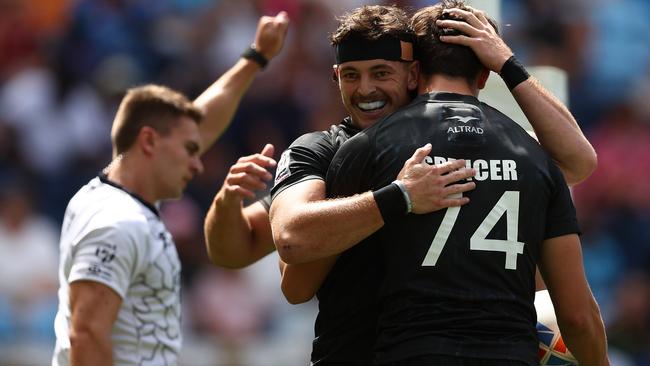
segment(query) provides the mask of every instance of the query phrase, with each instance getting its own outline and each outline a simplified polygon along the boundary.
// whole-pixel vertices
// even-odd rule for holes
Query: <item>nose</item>
[[[197,156],[192,160],[191,169],[194,175],[200,174],[203,173],[204,169],[201,159]]]
[[[359,94],[364,95],[362,96],[367,96],[371,94],[376,91],[376,87],[372,79],[366,75],[362,75],[360,79],[359,89],[358,90]]]

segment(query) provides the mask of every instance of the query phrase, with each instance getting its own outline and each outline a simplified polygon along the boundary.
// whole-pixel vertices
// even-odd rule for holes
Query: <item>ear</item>
[[[333,64],[331,77],[333,82],[335,82],[338,86],[339,82],[339,69],[338,65],[334,65]]]
[[[487,81],[490,74],[490,70],[484,67],[483,67],[479,74],[477,78],[477,86],[479,90],[480,90],[484,89]]]
[[[137,140],[136,140],[140,150],[142,151],[145,156],[152,156],[156,147],[158,140],[159,135],[154,129],[148,126],[143,126],[139,131]]]
[[[418,80],[420,75],[419,66],[419,61],[414,61],[409,65],[408,76],[407,87],[409,91],[412,91],[417,89],[418,85]]]

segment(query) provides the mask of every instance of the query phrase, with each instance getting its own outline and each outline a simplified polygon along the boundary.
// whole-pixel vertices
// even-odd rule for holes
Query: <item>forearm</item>
[[[262,68],[252,60],[240,58],[237,63],[226,72],[199,96],[195,99],[194,104],[200,108],[204,114],[204,119],[199,128],[201,133],[202,141],[202,152],[206,151],[223,132],[229,125],[236,111],[243,96],[251,85],[257,74]]]
[[[240,268],[251,263],[249,260],[252,246],[252,236],[250,224],[244,215],[242,203],[240,200],[225,200],[221,190],[215,197],[206,216],[204,224],[204,229],[207,253],[212,263],[229,268]]]
[[[281,288],[284,295],[288,302],[292,304],[298,304],[306,302],[313,298],[324,281],[333,265],[335,264],[337,257],[335,256],[312,262],[300,264],[288,264],[280,260],[280,268],[282,277],[281,284]]]
[[[584,316],[587,318],[584,324],[568,324],[558,317],[558,321],[563,339],[571,352],[574,355],[581,365],[605,366],[609,365],[607,354],[607,344],[604,326],[602,322],[598,307],[594,300],[592,303],[592,309],[590,313]]]
[[[323,200],[308,202],[292,206],[286,204],[286,209],[279,210],[272,222],[275,243],[281,257],[285,262],[293,264],[309,262],[319,259],[337,255],[358,243],[382,227],[384,223],[372,193],[368,192],[354,196],[330,200]]]
[[[512,91],[514,97],[531,124],[541,144],[556,162],[562,171],[568,184],[573,185],[579,183],[588,177],[596,167],[597,161],[596,154],[593,148],[582,132],[578,124],[568,109],[554,96],[541,86],[535,78],[531,77],[515,87]]]

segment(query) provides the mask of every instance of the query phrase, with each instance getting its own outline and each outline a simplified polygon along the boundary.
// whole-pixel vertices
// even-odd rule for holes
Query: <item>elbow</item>
[[[586,180],[594,172],[597,167],[598,163],[597,155],[594,149],[590,146],[589,151],[585,152],[579,161],[580,162],[575,164],[571,167],[566,169],[567,173],[565,175],[566,180],[569,186],[573,186],[578,184]]]
[[[82,348],[87,344],[91,344],[91,339],[93,338],[89,332],[82,330],[76,330],[72,327],[69,337],[70,345],[72,349],[78,349]]]
[[[581,334],[589,329],[590,320],[588,315],[582,312],[576,312],[571,314],[558,315],[558,323],[563,333]]]
[[[207,256],[211,263],[215,265],[221,265],[220,260],[218,255],[215,251],[211,249],[211,245],[210,241],[206,236],[205,240],[206,246]]]
[[[224,258],[219,252],[215,243],[213,243],[207,234],[205,237],[205,242],[206,246],[207,256],[211,263],[218,266],[225,266],[229,263],[223,259]]]
[[[297,305],[308,302],[309,301],[313,298],[313,295],[301,294],[293,294],[284,292],[285,299],[292,305]]]
[[[289,230],[282,230],[276,233],[274,230],[274,242],[280,258],[287,264],[298,264],[307,261],[301,254],[301,250],[304,246],[300,244],[298,237]]]
[[[589,335],[594,336],[603,331],[603,325],[597,305],[594,305],[590,311],[580,311],[577,309],[572,311],[568,314],[557,314],[557,320],[562,334],[571,335],[582,338]]]
[[[308,302],[313,298],[315,294],[306,289],[302,288],[292,288],[286,284],[282,280],[281,288],[286,300],[292,305],[296,305]]]
[[[94,324],[76,324],[70,328],[70,336],[69,334],[70,345],[72,349],[91,349],[110,341],[110,330],[108,331],[102,329]]]
[[[586,165],[583,176],[581,180],[582,181],[586,180],[597,168],[598,165],[598,161],[597,154],[593,148],[590,151],[591,153],[588,160],[587,159]]]

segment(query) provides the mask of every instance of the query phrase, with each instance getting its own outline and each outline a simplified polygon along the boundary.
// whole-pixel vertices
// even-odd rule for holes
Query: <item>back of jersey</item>
[[[382,286],[377,360],[381,363],[429,354],[459,355],[489,359],[512,359],[535,364],[537,347],[533,302],[535,286],[534,276],[541,243],[545,238],[576,232],[575,214],[566,185],[559,171],[537,143],[525,131],[504,115],[473,97],[447,93],[437,93],[418,97],[410,106],[362,133],[359,153],[368,155],[356,168],[354,161],[340,164],[339,174],[358,174],[364,188],[376,189],[391,182],[415,149],[430,142],[434,148],[425,161],[430,164],[439,164],[452,159],[466,159],[467,165],[476,169],[476,189],[466,194],[471,200],[466,206],[445,209],[426,215],[410,214],[387,224],[375,238],[380,242],[386,266],[386,278]]]

